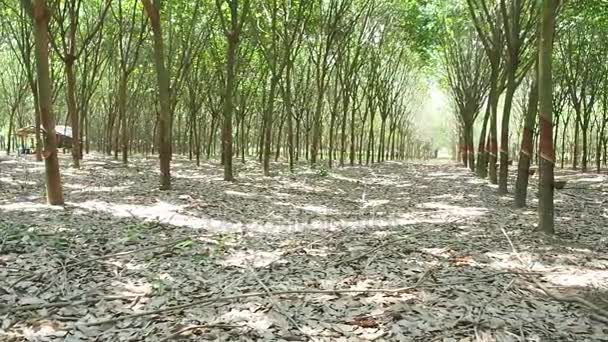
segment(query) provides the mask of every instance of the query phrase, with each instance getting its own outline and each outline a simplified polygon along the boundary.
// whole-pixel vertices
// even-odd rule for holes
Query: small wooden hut
[[[68,126],[56,125],[55,129],[57,141],[57,148],[72,148],[72,128]],[[16,131],[16,135],[23,138],[34,137],[35,135],[35,126],[29,126],[21,128]],[[41,125],[40,130],[42,133],[46,132]]]

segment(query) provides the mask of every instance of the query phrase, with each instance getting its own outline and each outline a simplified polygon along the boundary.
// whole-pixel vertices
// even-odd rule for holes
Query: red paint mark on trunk
[[[552,163],[555,163],[555,154],[553,145],[552,132],[552,123],[545,117],[541,115],[539,122],[540,132],[540,143],[539,141],[540,149],[540,154],[543,159]]]
[[[526,155],[530,156],[532,155],[533,147],[533,131],[528,128],[524,128],[523,137],[522,141],[521,152]]]
[[[497,156],[498,146],[497,147],[497,142],[495,138],[491,138],[488,145],[489,148],[488,151],[492,156]]]

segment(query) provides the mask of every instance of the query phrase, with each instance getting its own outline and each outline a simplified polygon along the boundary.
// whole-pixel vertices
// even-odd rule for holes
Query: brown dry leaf
[[[475,263],[473,257],[469,256],[463,256],[454,259],[454,264],[457,266],[469,266]]]
[[[351,322],[351,324],[361,326],[359,327],[366,328],[377,328],[379,325],[378,321],[375,318],[367,316],[369,317],[355,317]]]

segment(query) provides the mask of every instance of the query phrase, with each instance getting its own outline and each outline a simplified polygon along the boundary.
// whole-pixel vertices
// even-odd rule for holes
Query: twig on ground
[[[175,311],[196,306],[202,306],[213,303],[220,302],[227,302],[233,300],[256,297],[276,296],[294,294],[329,294],[352,293],[396,293],[406,291],[412,288],[393,289],[359,290],[293,290],[272,292],[269,294],[265,292],[257,292],[247,293],[229,296],[218,297],[206,299],[179,305],[171,306],[164,308],[142,312],[106,320],[87,323],[86,326],[95,326],[113,323],[128,319]]]
[[[143,252],[147,251],[176,245],[182,242],[190,240],[190,238],[182,238],[170,242],[152,246],[145,247],[143,248],[120,252],[108,254],[100,256],[87,259],[74,263],[70,263],[66,265],[67,268],[71,268],[92,262],[97,261],[103,260],[115,257],[121,257],[127,255]]]
[[[10,284],[8,288],[11,289],[15,287],[18,283],[27,279],[30,279],[38,277],[42,277],[44,273],[42,272],[34,272],[36,273],[29,272],[31,273],[22,276],[15,281],[11,284]]]
[[[589,187],[565,187],[565,188],[561,190],[587,190],[598,191],[603,193],[608,192],[608,189],[597,188]]]
[[[475,280],[470,280],[461,282],[430,284],[431,285],[417,285],[399,288],[387,289],[348,289],[326,290],[290,290],[270,292],[253,292],[234,295],[209,298],[179,305],[171,306],[154,310],[146,311],[111,319],[91,322],[84,325],[89,326],[95,326],[114,323],[128,319],[170,312],[197,306],[202,306],[214,303],[223,302],[254,297],[262,297],[288,295],[325,294],[332,295],[354,293],[352,294],[375,293],[398,294],[418,288],[433,288],[445,286],[467,285],[476,282]],[[501,274],[510,274],[514,272],[500,272],[495,274],[489,275],[477,280],[477,282],[482,282]]]
[[[115,257],[121,257],[127,255],[133,254],[166,247],[175,245],[181,242],[189,240],[191,238],[180,238],[182,239],[175,240],[171,242],[142,248],[133,250],[114,253],[104,255],[92,258],[87,259],[80,261],[63,265],[62,269],[68,270],[73,268],[79,266],[96,261],[104,260]],[[28,279],[38,276],[49,275],[55,274],[60,271],[55,270],[55,272],[48,272],[41,271],[34,273],[22,276],[9,286],[9,288],[12,288],[22,281]]]
[[[515,255],[522,265],[523,266],[527,265],[526,264],[526,263],[520,255],[518,251],[512,241],[505,229],[503,225],[501,223],[500,227],[501,231],[506,238],[511,248],[514,255]]]
[[[302,329],[298,323],[288,314],[283,311],[280,307],[279,303],[276,302],[272,297],[272,292],[270,289],[262,280],[252,267],[250,265],[250,271],[253,275],[256,280],[265,291],[276,310],[278,312],[289,320],[293,326],[313,340],[316,340],[304,331]]]
[[[499,298],[506,293],[509,289],[514,283],[515,282],[515,278],[513,278],[497,296],[492,297],[488,300],[486,302],[480,309],[475,320],[475,324],[478,325],[481,321],[484,314],[488,306],[495,300]]]
[[[594,320],[601,322],[605,324],[608,324],[608,318],[595,314],[591,314],[590,317]]]
[[[141,297],[143,297],[140,295],[136,296],[107,296],[105,297],[95,296],[91,298],[75,301],[61,301],[45,303],[31,304],[24,304],[26,305],[8,307],[0,310],[0,314],[13,313],[50,308],[58,308],[63,307],[80,305],[85,304],[96,303],[103,300],[114,300],[135,299]]]
[[[594,312],[597,317],[604,320],[604,322],[608,322],[608,311],[605,310],[590,302],[585,299],[578,296],[564,296],[556,292],[549,290],[536,279],[530,278],[530,280],[534,282],[536,286],[542,290],[546,295],[557,301],[562,302],[578,304],[589,309]]]
[[[588,301],[578,296],[564,296],[556,292],[551,291],[542,284],[536,279],[529,277],[528,279],[532,281],[537,287],[549,297],[559,302],[571,303],[578,304],[589,309],[594,312],[595,316],[601,320],[608,322],[608,311],[607,311]],[[526,265],[523,259],[522,259],[510,238],[502,226],[501,225],[501,230],[507,239],[511,247],[513,252],[520,261],[522,265]]]
[[[405,237],[398,238],[396,239],[392,239],[379,245],[364,252],[358,255],[345,260],[343,260],[334,264],[334,267],[337,267],[341,265],[350,263],[358,260],[376,252],[377,251],[382,249],[388,246],[388,245],[407,240],[412,238],[411,236],[407,236]]]

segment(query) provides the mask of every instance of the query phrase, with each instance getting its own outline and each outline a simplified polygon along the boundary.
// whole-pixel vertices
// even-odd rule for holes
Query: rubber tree
[[[160,176],[160,190],[171,190],[171,184],[170,165],[172,152],[171,145],[171,122],[170,85],[170,79],[169,72],[166,65],[163,34],[160,15],[161,4],[161,0],[141,0],[149,20],[153,32],[154,48],[154,58],[157,80],[158,97],[160,106],[159,115],[159,126],[158,130],[159,142]]]
[[[533,141],[533,136],[537,120],[538,106],[538,75],[537,68],[535,68],[532,77],[533,80],[529,90],[528,100],[525,111],[522,140],[520,146],[517,177],[515,188],[515,195],[514,199],[516,207],[521,208],[526,206],[527,191],[530,173],[530,167],[534,148]]]
[[[291,91],[292,73],[295,61],[302,45],[302,40],[304,32],[304,27],[310,16],[313,3],[305,1],[288,1],[270,0],[263,5],[263,10],[268,16],[256,19],[255,37],[258,42],[260,52],[269,70],[269,87],[262,119],[263,133],[261,140],[263,140],[262,153],[264,175],[269,176],[270,160],[270,155],[272,140],[273,115],[275,110],[276,94],[280,90],[286,107],[284,115],[287,120],[288,130],[288,145],[291,169],[293,168],[293,146],[293,130],[293,95]],[[277,135],[277,142],[280,137],[280,131]],[[281,149],[278,144],[277,149]]]
[[[344,23],[344,19],[352,4],[352,0],[337,0],[328,2],[321,2],[316,5],[319,12],[319,22],[316,31],[316,37],[309,48],[311,51],[310,58],[314,66],[314,77],[317,93],[312,122],[312,139],[310,149],[310,162],[313,167],[317,164],[317,160],[322,137],[322,117],[325,100],[325,95],[330,77],[331,69],[336,65],[332,62],[331,55],[332,50],[336,48],[335,45],[340,33],[339,27],[343,26],[348,27],[349,23]]]
[[[539,204],[538,208],[539,220],[539,229],[545,233],[550,234],[554,234],[554,172],[555,156],[553,143],[553,139],[552,110],[553,112],[552,95],[553,90],[552,83],[552,63],[555,26],[557,13],[558,1],[552,0],[543,0],[542,7],[542,14],[538,56],[539,70],[538,82],[539,92],[539,117],[540,139],[540,164],[539,187]]]
[[[25,70],[21,67],[12,63],[6,63],[4,66],[5,70],[0,70],[0,103],[4,104],[9,110],[8,121],[8,129],[6,149],[6,153],[8,156],[16,146],[11,145],[13,144],[16,122],[16,118],[20,109],[23,107],[27,93],[27,79]]]
[[[222,28],[227,41],[226,54],[226,72],[223,96],[223,118],[222,141],[223,150],[222,154],[224,167],[224,181],[230,181],[234,180],[232,165],[233,155],[233,135],[232,130],[233,122],[234,100],[236,89],[236,71],[238,50],[242,28],[247,19],[250,9],[250,0],[245,0],[239,12],[239,2],[236,0],[216,0],[216,4]],[[222,3],[226,2],[228,6],[229,18],[225,16]]]
[[[118,1],[117,6],[112,8],[113,17],[118,27],[118,63],[120,71],[118,85],[118,113],[121,130],[121,140],[122,160],[123,164],[128,164],[129,136],[129,132],[127,112],[128,82],[139,61],[139,55],[141,47],[146,36],[146,18],[141,11],[136,0],[132,0],[129,7],[125,6],[124,1]]]
[[[16,16],[14,17],[9,17],[2,22],[12,39],[8,39],[9,45],[13,53],[17,58],[22,69],[24,70],[30,90],[32,95],[34,108],[34,123],[35,147],[36,161],[42,161],[41,148],[42,150],[42,141],[40,137],[40,113],[37,81],[35,75],[35,62],[32,54],[34,49],[32,33],[32,23],[27,14],[23,6],[15,5],[10,1],[2,4]]]
[[[445,50],[443,55],[446,67],[448,84],[452,98],[456,105],[458,116],[462,126],[463,139],[462,158],[464,165],[475,171],[475,153],[473,131],[475,122],[483,105],[484,99],[487,95],[489,84],[489,71],[487,67],[487,57],[480,45],[479,41],[469,29],[457,36],[453,34],[447,37],[444,45]]]
[[[536,55],[532,48],[535,43],[538,13],[537,0],[500,0],[500,13],[502,20],[506,45],[504,68],[506,76],[506,88],[501,125],[499,180],[499,193],[503,194],[507,193],[509,154],[509,129],[514,93],[529,69],[534,63]]]
[[[489,178],[491,183],[498,184],[497,169],[497,119],[498,101],[502,91],[501,78],[501,73],[503,60],[502,51],[505,43],[505,39],[500,17],[498,4],[488,0],[467,0],[468,9],[474,25],[489,61],[490,67],[490,87],[488,97],[486,114],[489,122],[489,133],[487,141],[486,153],[480,156],[478,163],[480,167],[478,174],[482,177],[486,177],[485,166],[487,161],[489,168]],[[485,142],[486,137],[484,136],[479,140]]]
[[[82,13],[91,5],[87,2],[83,4],[83,0],[53,0],[53,6],[55,10],[53,13],[53,18],[56,25],[51,32],[55,32],[51,44],[56,55],[60,58],[63,63],[66,80],[66,92],[67,112],[72,128],[72,149],[73,167],[80,168],[81,150],[80,146],[81,134],[80,129],[79,110],[77,106],[76,93],[77,89],[75,66],[77,61],[92,40],[99,32],[105,17],[111,5],[112,0],[107,0],[104,5],[100,10],[100,14],[86,26],[87,32],[83,34],[81,31],[81,20],[85,20],[88,18],[81,18]]]
[[[582,146],[581,167],[583,172],[587,172],[588,162],[588,146],[589,128],[602,80],[602,73],[597,68],[604,58],[598,44],[593,36],[593,27],[583,22],[575,22],[574,27],[562,31],[559,38],[558,50],[561,56],[571,103],[575,113],[575,125],[573,159],[573,168],[577,169],[579,160],[579,146]],[[582,144],[578,143],[582,135]]]
[[[356,114],[359,110],[361,102],[356,100],[361,98],[359,90],[362,82],[360,72],[365,64],[364,57],[365,49],[370,48],[365,43],[365,35],[370,26],[371,15],[374,10],[374,3],[370,3],[362,19],[361,24],[356,25],[352,28],[357,32],[349,35],[346,44],[344,56],[340,60],[341,62],[336,71],[336,75],[339,79],[341,89],[342,105],[342,122],[341,141],[340,166],[344,166],[345,160],[347,136],[346,131],[348,118],[350,121],[350,132],[349,136],[350,140],[349,159],[350,165],[354,166],[355,162],[356,136],[355,137],[356,125]]]
[[[63,205],[64,202],[56,143],[55,124],[55,120],[52,109],[53,108],[52,93],[52,83],[50,75],[49,58],[49,24],[51,13],[46,0],[22,0],[21,2],[27,13],[31,13],[33,19],[33,23],[35,44],[36,68],[38,83],[39,103],[40,109],[41,123],[44,129],[44,150],[41,152],[45,162],[45,175],[47,202],[51,205]]]
[[[298,120],[298,116],[294,113],[293,74],[296,61],[303,45],[303,38],[305,31],[305,27],[309,24],[312,2],[300,0],[296,3],[289,1],[281,1],[280,12],[282,13],[281,22],[282,31],[279,37],[282,44],[282,59],[284,66],[284,76],[281,85],[281,90],[285,114],[287,118],[288,132],[288,154],[290,171],[294,172],[295,154],[296,148],[294,138],[294,129],[293,120]]]

